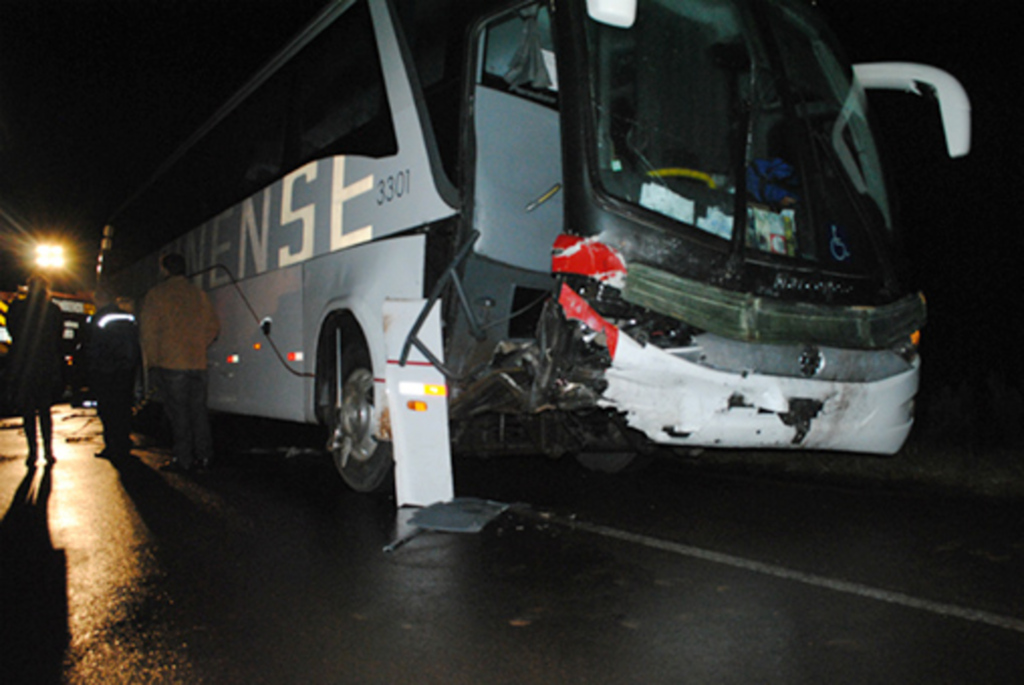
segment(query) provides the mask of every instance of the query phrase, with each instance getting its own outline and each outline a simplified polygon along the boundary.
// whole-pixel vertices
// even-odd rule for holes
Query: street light
[[[36,266],[45,269],[59,269],[65,267],[65,259],[62,246],[58,245],[51,245],[41,244],[36,246]]]

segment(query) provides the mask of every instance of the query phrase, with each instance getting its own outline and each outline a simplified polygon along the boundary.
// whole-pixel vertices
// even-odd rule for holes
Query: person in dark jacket
[[[114,460],[130,456],[132,445],[130,434],[136,375],[141,359],[141,351],[135,316],[121,307],[108,289],[102,286],[96,289],[95,302],[98,308],[89,321],[88,336],[85,347],[89,384],[97,403],[97,410],[103,426],[105,448],[94,456]]]
[[[36,423],[38,417],[46,461],[51,464],[56,461],[53,451],[51,406],[60,398],[63,390],[63,356],[61,350],[63,331],[63,316],[61,310],[51,299],[48,280],[39,274],[29,278],[27,296],[11,303],[7,316],[9,333],[12,340],[9,352],[8,381],[11,403],[22,414],[24,431],[28,444],[27,466],[34,466],[38,458],[38,438]]]

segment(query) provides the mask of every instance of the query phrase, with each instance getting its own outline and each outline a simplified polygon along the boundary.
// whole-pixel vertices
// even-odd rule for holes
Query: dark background
[[[66,288],[87,287],[94,270],[100,230],[107,220],[165,159],[327,2],[321,0],[0,0],[0,255],[0,290],[23,281],[24,238],[48,236],[75,244],[81,282],[69,281]]]
[[[916,438],[937,445],[969,446],[979,448],[1024,447],[1024,403],[1021,392],[1024,371],[1019,342],[1024,330],[1018,280],[1024,239],[1015,207],[1024,190],[1022,131],[1017,91],[1023,63],[1019,49],[1024,21],[1010,2],[899,2],[830,0],[821,3],[854,61],[902,60],[934,64],[958,77],[972,98],[973,140],[971,155],[954,161],[946,156],[936,109],[926,98],[897,94],[871,94],[897,196],[901,225],[916,266],[917,285],[927,296],[929,321],[922,338],[923,369]]]
[[[79,277],[58,285],[68,290],[89,288],[101,226],[175,148],[321,8],[323,0],[0,0],[0,290],[22,283],[26,238],[53,237],[74,245]],[[1024,27],[1018,7],[1010,2],[823,0],[818,1],[854,61],[901,60],[931,63],[956,75],[972,96],[974,148],[966,159],[947,158],[936,107],[924,97],[872,92],[905,238],[916,265],[916,284],[929,299],[929,322],[923,337],[924,370],[920,433],[938,440],[1009,444],[1018,440],[1024,418],[1018,289],[1015,282],[1024,241],[1014,207],[1024,188],[1019,102],[1021,60],[1017,46]]]

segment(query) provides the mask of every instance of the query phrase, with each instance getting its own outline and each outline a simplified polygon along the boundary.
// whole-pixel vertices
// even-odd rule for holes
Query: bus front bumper
[[[627,423],[658,444],[683,447],[764,448],[847,451],[893,455],[903,445],[913,424],[914,398],[918,389],[920,362],[915,358],[902,373],[862,383],[722,371],[689,360],[651,345],[642,345],[619,330],[610,368],[605,371],[606,385],[598,404],[624,413]]]

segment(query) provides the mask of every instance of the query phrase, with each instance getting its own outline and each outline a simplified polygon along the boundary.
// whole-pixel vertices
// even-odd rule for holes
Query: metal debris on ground
[[[412,530],[385,547],[384,552],[392,552],[426,530],[441,532],[462,533],[478,533],[492,521],[509,508],[510,504],[475,498],[456,498],[450,501],[436,503],[418,510],[412,515],[408,522],[412,526]]]

